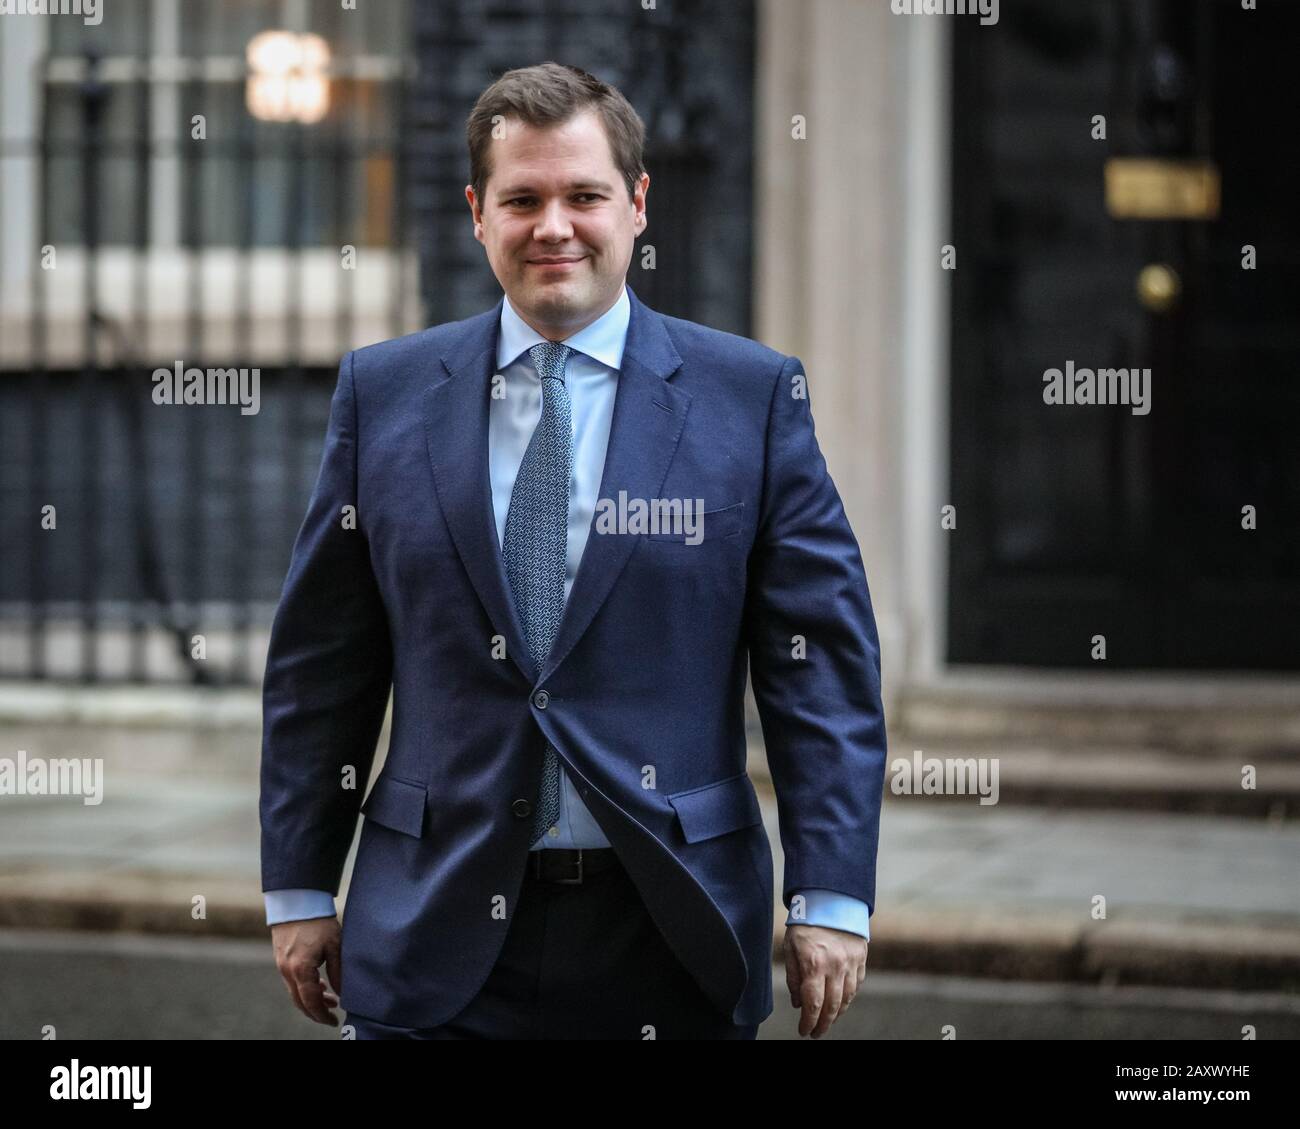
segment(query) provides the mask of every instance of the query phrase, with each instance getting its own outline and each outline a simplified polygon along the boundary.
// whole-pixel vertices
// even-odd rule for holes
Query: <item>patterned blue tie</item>
[[[572,458],[571,403],[565,383],[565,367],[571,348],[549,341],[528,349],[542,387],[542,410],[514,482],[506,520],[503,548],[506,571],[537,675],[559,630],[565,601],[568,512]],[[530,847],[558,818],[560,783],[558,754],[548,741],[545,749],[539,798]]]

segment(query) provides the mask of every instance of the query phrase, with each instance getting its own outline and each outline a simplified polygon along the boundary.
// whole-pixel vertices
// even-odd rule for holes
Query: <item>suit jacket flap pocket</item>
[[[425,785],[385,776],[381,774],[361,808],[362,813],[369,819],[381,825],[417,838],[422,835],[426,802],[426,789]]]
[[[667,796],[668,801],[674,809],[687,842],[701,841],[761,822],[761,808],[753,785],[746,773],[698,788]]]

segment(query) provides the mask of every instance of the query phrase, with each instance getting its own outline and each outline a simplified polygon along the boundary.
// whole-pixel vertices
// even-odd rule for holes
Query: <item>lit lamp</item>
[[[328,44],[319,35],[284,31],[264,31],[250,40],[246,52],[250,74],[246,82],[246,104],[250,113],[259,120],[311,124],[322,120],[329,109],[329,86],[326,74],[330,59]]]

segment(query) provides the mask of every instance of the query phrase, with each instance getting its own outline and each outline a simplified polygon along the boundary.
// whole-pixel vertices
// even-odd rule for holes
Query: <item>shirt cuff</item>
[[[334,917],[336,913],[333,895],[326,891],[310,889],[287,889],[264,892],[268,926],[286,921],[323,917]]]
[[[809,888],[796,893],[795,897],[803,897],[803,912],[796,919],[794,899],[785,925],[813,925],[838,929],[857,934],[869,941],[869,921],[871,909],[867,903],[848,895],[832,890],[820,888]]]

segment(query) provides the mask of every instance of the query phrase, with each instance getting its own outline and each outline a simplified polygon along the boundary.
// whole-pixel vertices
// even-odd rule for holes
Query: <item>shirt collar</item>
[[[562,343],[616,371],[620,369],[630,320],[630,302],[625,284],[615,304],[598,319],[569,337],[565,338]],[[514,310],[507,295],[502,304],[497,352],[497,371],[501,371],[518,358],[526,350],[546,339],[523,320]]]

